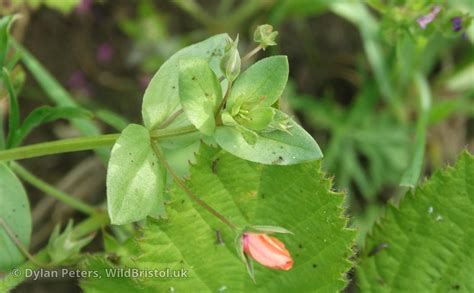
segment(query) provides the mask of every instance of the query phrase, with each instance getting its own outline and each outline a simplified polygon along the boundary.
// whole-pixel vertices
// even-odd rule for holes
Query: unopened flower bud
[[[79,255],[80,250],[85,246],[92,241],[94,235],[78,239],[73,235],[73,222],[69,221],[67,226],[61,235],[59,225],[55,227],[49,241],[48,245],[47,250],[52,262],[56,264],[62,263],[69,260],[72,260]]]
[[[273,31],[273,27],[271,25],[265,24],[263,25],[258,26],[254,33],[254,41],[258,43],[259,43],[263,50],[265,50],[267,46],[272,46],[276,45],[276,44],[275,40],[278,34],[278,32],[277,31]]]
[[[228,81],[234,81],[240,73],[241,65],[241,61],[239,52],[237,47],[238,45],[239,37],[238,35],[235,41],[230,40],[225,50],[225,53],[221,61],[221,69]]]

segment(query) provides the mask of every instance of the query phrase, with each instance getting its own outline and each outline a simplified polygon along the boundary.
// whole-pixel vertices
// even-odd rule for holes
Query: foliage
[[[474,284],[471,277],[474,272],[472,246],[472,242],[474,231],[470,225],[473,221],[474,207],[473,203],[474,189],[472,179],[474,175],[474,157],[465,152],[459,158],[454,166],[433,175],[431,179],[425,182],[414,191],[408,193],[400,204],[399,209],[393,206],[389,207],[384,218],[368,237],[362,260],[358,268],[358,284],[362,292],[388,292],[392,291],[441,292],[455,291],[468,292],[474,290]],[[379,247],[384,242],[386,248],[376,252],[372,249]]]
[[[233,292],[252,291],[266,292],[293,289],[299,291],[340,291],[345,285],[344,274],[352,264],[346,259],[350,256],[354,232],[345,228],[346,220],[341,214],[342,194],[330,191],[331,183],[320,170],[320,162],[315,162],[286,166],[261,165],[242,160],[221,150],[202,145],[195,163],[191,168],[191,175],[187,185],[207,203],[242,227],[252,224],[267,224],[285,227],[293,233],[282,237],[287,247],[293,254],[295,265],[289,272],[274,271],[255,265],[255,285],[249,277],[234,247],[235,235],[214,217],[193,202],[175,185],[170,192],[173,200],[167,206],[169,220],[160,221],[148,220],[139,236],[125,245],[108,252],[117,254],[122,268],[137,268],[141,269],[166,268],[178,271],[183,268],[188,271],[188,278],[152,278],[120,280],[136,290],[163,291],[173,288],[178,291],[188,291],[213,292],[221,290],[228,290]],[[82,282],[82,288],[87,292],[96,292],[114,285],[116,279],[94,278]],[[85,268],[92,269],[113,268],[113,264],[92,259],[85,264]],[[217,232],[222,238],[222,244],[216,236]]]
[[[32,226],[31,214],[28,199],[25,191],[20,181],[5,164],[0,164],[0,247],[2,248],[0,251],[0,271],[8,271],[20,264],[25,260],[21,250],[17,246],[15,240],[19,241],[27,248],[30,241]]]
[[[459,149],[461,144],[450,145],[451,131],[469,146],[474,102],[473,56],[471,46],[474,41],[473,7],[468,0],[309,1],[305,0],[249,1],[222,0],[213,10],[196,0],[164,2],[139,0],[135,16],[119,10],[113,21],[131,41],[124,65],[145,79],[159,68],[147,88],[143,82],[142,126],[108,109],[86,110],[27,49],[9,35],[16,15],[0,18],[0,99],[0,162],[82,150],[94,150],[107,166],[106,199],[96,207],[55,188],[13,161],[0,164],[0,272],[18,268],[23,275],[7,274],[0,282],[0,291],[13,289],[25,279],[24,270],[69,265],[73,268],[99,271],[102,276],[80,280],[85,292],[124,291],[259,291],[341,291],[355,281],[362,291],[472,291],[473,256],[469,249],[472,187],[473,159],[469,153],[462,154],[454,167],[441,172],[434,171]],[[15,174],[22,180],[87,216],[80,224],[69,223],[62,234],[58,223],[46,247],[33,256],[27,252],[31,234],[31,214],[25,190]],[[18,1],[0,1],[0,15],[47,6],[65,14],[75,9],[74,21],[101,21],[102,11],[113,4],[101,1]],[[273,270],[278,266],[261,265],[240,240],[248,233],[283,233],[270,247],[282,249],[294,265],[289,271]],[[86,137],[21,146],[38,126],[64,119]],[[333,41],[338,42],[339,26],[359,29],[361,53],[357,53],[358,39],[349,42],[350,59],[332,52]],[[317,69],[326,62],[319,49],[330,51],[326,75],[352,84],[344,98],[322,81]],[[24,65],[52,105],[28,107],[28,100],[37,88],[24,90],[25,74]],[[310,31],[323,12],[324,17],[347,20],[335,28],[318,26],[328,44],[319,44],[318,34]],[[97,231],[102,231],[104,251],[85,252]],[[109,277],[127,269],[145,272],[164,272],[169,275]],[[110,78],[109,65],[101,63],[98,81]],[[106,124],[121,133],[100,135]],[[436,172],[432,179],[416,187],[421,177]],[[451,130],[452,122],[461,121],[464,129]],[[347,190],[347,198],[332,190]],[[265,19],[274,25],[259,25]],[[435,133],[444,126],[449,132]],[[303,94],[301,88],[316,89]],[[407,188],[414,188],[401,200]],[[183,21],[183,13],[193,20]],[[386,215],[373,227],[384,213],[387,202]],[[323,154],[315,138],[322,143]],[[401,201],[399,209],[391,205]],[[288,89],[287,83],[299,85]]]

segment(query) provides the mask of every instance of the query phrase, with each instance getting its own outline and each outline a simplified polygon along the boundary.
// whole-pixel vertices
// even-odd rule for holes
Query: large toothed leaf
[[[252,163],[238,158],[221,150],[210,148],[203,145],[196,159],[196,165],[191,167],[191,175],[188,185],[193,192],[237,225],[244,226],[249,224],[281,226],[295,233],[275,235],[286,244],[294,259],[294,267],[288,271],[273,270],[254,263],[256,284],[252,282],[234,247],[235,234],[208,212],[195,204],[175,186],[170,190],[173,200],[168,206],[168,219],[157,221],[149,220],[144,229],[131,243],[115,251],[120,257],[120,266],[137,268],[187,270],[187,278],[152,278],[134,279],[145,292],[339,292],[346,286],[344,275],[351,265],[347,259],[350,255],[354,232],[345,229],[346,221],[341,215],[343,196],[330,191],[331,182],[320,172],[320,161],[290,166],[269,166]],[[92,278],[81,282],[85,292],[93,292],[98,288],[106,288],[106,284],[115,280]],[[216,231],[222,236],[223,243],[217,242]]]
[[[208,39],[185,48],[179,51],[168,59],[160,68],[151,81],[146,91],[143,99],[142,112],[143,120],[145,125],[149,130],[157,127],[171,115],[180,109],[180,101],[178,93],[179,60],[184,57],[196,57],[206,59],[212,69],[218,76],[222,75],[219,65],[223,52],[229,38],[227,34],[219,34]],[[190,124],[188,120],[187,124]]]
[[[290,165],[322,158],[322,153],[316,141],[299,125],[291,120],[288,131],[277,130],[267,133],[259,133],[255,143],[251,144],[245,139],[242,133],[237,128],[233,127],[224,126],[217,128],[215,138],[218,144],[227,151],[239,157],[247,160],[264,164],[279,165]]]
[[[472,155],[465,153],[460,156],[455,166],[437,173],[429,180],[413,192],[409,192],[401,203],[399,208],[390,207],[381,223],[367,239],[366,250],[357,272],[358,285],[363,292],[474,292],[474,225],[474,159]],[[383,246],[387,247],[380,250]]]
[[[125,224],[144,219],[148,216],[158,218],[163,212],[163,194],[165,183],[165,174],[151,146],[149,131],[142,126],[134,124],[130,124],[123,132],[113,147],[107,171],[107,197],[108,211],[112,224]]]
[[[261,105],[262,106],[269,106],[275,103],[280,97],[284,89],[288,79],[289,70],[288,61],[286,56],[272,56],[258,61],[242,73],[235,82],[229,95],[227,105],[231,107],[235,103],[236,99]]]
[[[207,135],[212,135],[215,129],[215,114],[217,109],[221,103],[222,99],[222,90],[216,76],[210,67],[206,59],[198,58],[183,58],[179,63],[179,97],[185,113],[190,122],[201,132]]]
[[[24,261],[25,257],[5,229],[4,224],[26,248],[29,246],[32,228],[32,221],[28,198],[20,181],[5,164],[0,164],[0,222],[4,222],[0,227],[0,272],[7,272]]]

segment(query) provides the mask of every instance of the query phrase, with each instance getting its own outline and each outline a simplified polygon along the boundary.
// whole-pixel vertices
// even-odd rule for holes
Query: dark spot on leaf
[[[213,162],[212,160],[211,169],[214,174],[217,174],[218,165],[219,161],[219,158],[215,159]]]
[[[313,268],[317,268],[317,265],[315,264],[312,265]]]
[[[458,284],[454,284],[451,288],[454,290],[459,290],[461,286]]]
[[[221,232],[219,231],[221,230],[215,230],[216,244],[219,245],[223,245],[224,243]]]
[[[304,247],[302,246],[304,245],[300,244],[297,246],[301,249]]]
[[[197,79],[194,75],[192,78],[192,80],[196,80]]]
[[[266,198],[265,197],[265,194],[263,192],[261,195],[262,199]]]
[[[387,243],[381,243],[379,244],[372,249],[368,254],[369,257],[376,255],[377,253],[386,248],[389,246]]]
[[[131,151],[130,153],[129,151],[129,155],[132,155]]]
[[[177,87],[173,86],[172,85],[172,89],[175,89]]]
[[[12,212],[16,212],[16,208],[15,210],[13,207]]]
[[[184,204],[185,202],[184,198],[182,201],[181,199],[181,204]]]

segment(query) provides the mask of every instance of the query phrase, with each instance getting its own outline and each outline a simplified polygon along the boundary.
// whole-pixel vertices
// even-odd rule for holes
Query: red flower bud
[[[274,237],[259,233],[244,233],[241,238],[244,253],[248,256],[252,257],[253,259],[264,266],[274,269],[290,270],[293,264],[293,259],[283,243]]]

